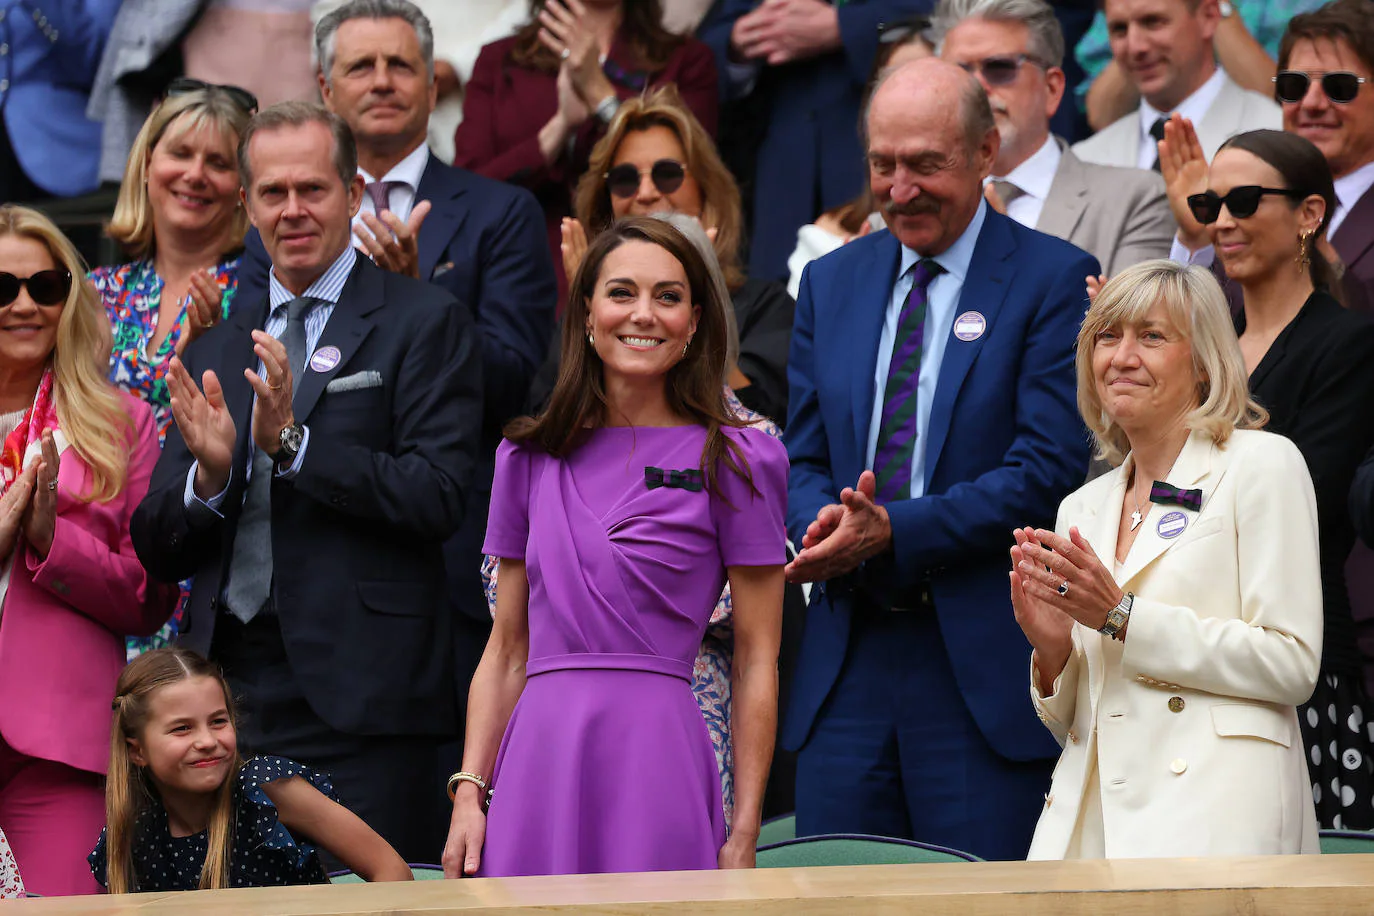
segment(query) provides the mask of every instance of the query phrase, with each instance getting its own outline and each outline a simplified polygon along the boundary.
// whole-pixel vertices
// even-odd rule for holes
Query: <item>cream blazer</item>
[[[1205,434],[1193,432],[1166,479],[1172,486],[1203,491],[1200,512],[1153,503],[1116,581],[1135,597],[1117,677],[1104,676],[1102,634],[1075,623],[1072,635],[1074,650],[1050,697],[1041,696],[1032,670],[1031,693],[1038,714],[1063,748],[1030,849],[1029,859],[1063,859],[1076,832],[1094,757],[1101,794],[1103,845],[1109,858],[1314,853],[1319,851],[1313,799],[1295,707],[1310,698],[1319,672],[1323,623],[1315,497],[1305,462],[1290,440],[1264,431],[1237,430],[1222,449]],[[1056,529],[1064,535],[1076,524],[1109,570],[1113,568],[1119,520],[1132,458],[1120,468],[1085,485],[1062,502]]]

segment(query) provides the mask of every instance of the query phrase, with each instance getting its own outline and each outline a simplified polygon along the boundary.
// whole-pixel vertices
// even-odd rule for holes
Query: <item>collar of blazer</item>
[[[464,172],[440,161],[432,151],[416,191],[415,202],[430,200],[432,208],[421,227],[418,242],[419,276],[427,280],[432,276],[442,254],[448,245],[461,228],[466,216],[467,208],[453,203],[467,190]]]
[[[1374,187],[1370,188],[1350,208],[1338,230],[1331,238],[1331,242],[1347,268],[1360,260],[1374,243]]]
[[[1035,227],[1038,231],[1068,240],[1078,225],[1091,199],[1087,180],[1085,164],[1069,148],[1062,138],[1054,137],[1061,150],[1061,158]]]
[[[1160,505],[1158,511],[1152,512],[1138,531],[1116,583],[1123,589],[1180,539],[1177,535],[1171,538],[1162,537],[1158,530],[1159,522],[1165,515],[1174,511],[1182,512],[1190,525],[1206,509],[1217,480],[1226,469],[1227,453],[1216,447],[1207,433],[1192,432],[1166,478],[1169,484],[1182,488],[1200,488],[1203,492],[1202,508],[1196,512],[1180,507]],[[1109,495],[1099,506],[1085,506],[1085,523],[1080,526],[1099,558],[1110,571],[1114,568],[1118,532],[1127,483],[1133,464],[1133,456],[1128,454],[1123,464],[1112,473]]]

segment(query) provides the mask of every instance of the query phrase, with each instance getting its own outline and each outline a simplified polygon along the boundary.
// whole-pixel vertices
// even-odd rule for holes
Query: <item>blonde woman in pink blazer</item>
[[[152,634],[166,621],[175,605],[176,589],[151,582],[136,556],[129,537],[129,519],[146,490],[159,450],[150,408],[107,383],[105,359],[109,346],[106,316],[76,250],[52,223],[32,209],[0,205],[0,523],[0,829],[8,838],[29,892],[46,896],[99,891],[84,861],[104,823],[103,778],[108,760],[110,702],[125,659],[124,636]]]

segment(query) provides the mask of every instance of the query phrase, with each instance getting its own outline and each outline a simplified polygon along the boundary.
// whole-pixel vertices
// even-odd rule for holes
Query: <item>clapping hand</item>
[[[355,226],[353,230],[363,249],[379,267],[389,271],[419,279],[418,234],[425,218],[432,208],[430,201],[419,201],[412,209],[408,219],[404,222],[391,210],[384,210],[375,215],[365,212],[361,214],[362,225]]]
[[[198,464],[193,490],[202,499],[207,499],[223,490],[229,478],[237,429],[225,403],[222,387],[215,373],[207,369],[202,378],[204,393],[198,388],[178,356],[172,358],[167,377],[173,417],[188,449]]]
[[[196,272],[191,275],[189,291],[189,301],[186,308],[186,326],[175,345],[175,353],[179,356],[183,354],[186,346],[220,321],[222,313],[223,290],[209,272]]]
[[[1108,279],[1105,274],[1101,274],[1094,276],[1090,275],[1085,278],[1087,296],[1090,303],[1094,301],[1101,290],[1106,284]]]
[[[29,546],[39,558],[45,558],[51,548],[55,531],[58,479],[60,456],[51,431],[43,431],[41,439],[41,458],[33,463],[36,469],[33,484],[33,491],[24,520],[24,533]]]
[[[784,571],[788,581],[796,583],[824,581],[850,572],[866,560],[886,549],[891,542],[891,527],[886,509],[875,503],[876,478],[872,471],[866,470],[860,476],[855,488],[845,488],[840,495],[841,502],[823,507],[803,535],[801,550]]]
[[[1099,630],[1106,622],[1109,613],[1125,595],[1077,527],[1072,527],[1068,538],[1044,529],[1022,530],[1017,538],[1020,555],[1014,568],[1024,596],[1056,608],[1090,629]]]
[[[604,99],[615,94],[614,88],[601,68],[600,49],[594,34],[582,24],[586,11],[580,0],[548,0],[539,14],[541,28],[538,34],[539,41],[563,60],[562,70],[567,72],[570,84],[588,109],[593,109]]]
[[[35,486],[39,462],[34,460],[28,468],[24,469],[0,499],[0,561],[10,556],[18,540]]]
[[[262,330],[254,330],[252,334],[255,352],[263,366],[265,378],[261,377],[252,369],[244,369],[244,376],[257,394],[252,415],[252,437],[257,448],[269,455],[275,454],[280,448],[280,432],[295,422],[292,404],[293,394],[293,378],[285,345],[281,341]]]
[[[579,220],[570,217],[561,219],[561,238],[560,249],[566,277],[570,283],[575,276],[588,247],[588,239],[585,229]]]
[[[1165,181],[1171,210],[1179,229],[1178,240],[1191,251],[1196,251],[1209,244],[1206,228],[1193,216],[1187,202],[1189,195],[1207,191],[1208,165],[1192,122],[1176,113],[1165,123],[1164,138],[1158,144],[1161,174]]]
[[[1029,545],[1040,546],[1033,528],[1022,528],[1012,532],[1017,543],[1011,549],[1012,568],[1010,572],[1011,596],[1015,618],[1035,651],[1036,668],[1042,674],[1041,693],[1048,694],[1050,685],[1065,665],[1072,650],[1071,632],[1074,620],[1039,591],[1030,589],[1028,574],[1023,571],[1023,564],[1029,562]]]
[[[837,7],[823,0],[765,0],[758,7],[738,19],[731,31],[731,51],[746,59],[763,61],[770,65],[778,65],[813,57],[841,47]]]

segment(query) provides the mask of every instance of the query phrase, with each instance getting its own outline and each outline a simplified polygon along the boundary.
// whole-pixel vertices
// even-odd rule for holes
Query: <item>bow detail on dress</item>
[[[1149,501],[1160,504],[1174,504],[1193,511],[1200,511],[1202,499],[1202,489],[1181,489],[1162,481],[1154,481],[1151,488]]]
[[[679,488],[693,492],[700,492],[703,488],[703,475],[699,469],[667,470],[650,466],[645,466],[645,480],[647,488],[651,490],[661,487]]]

